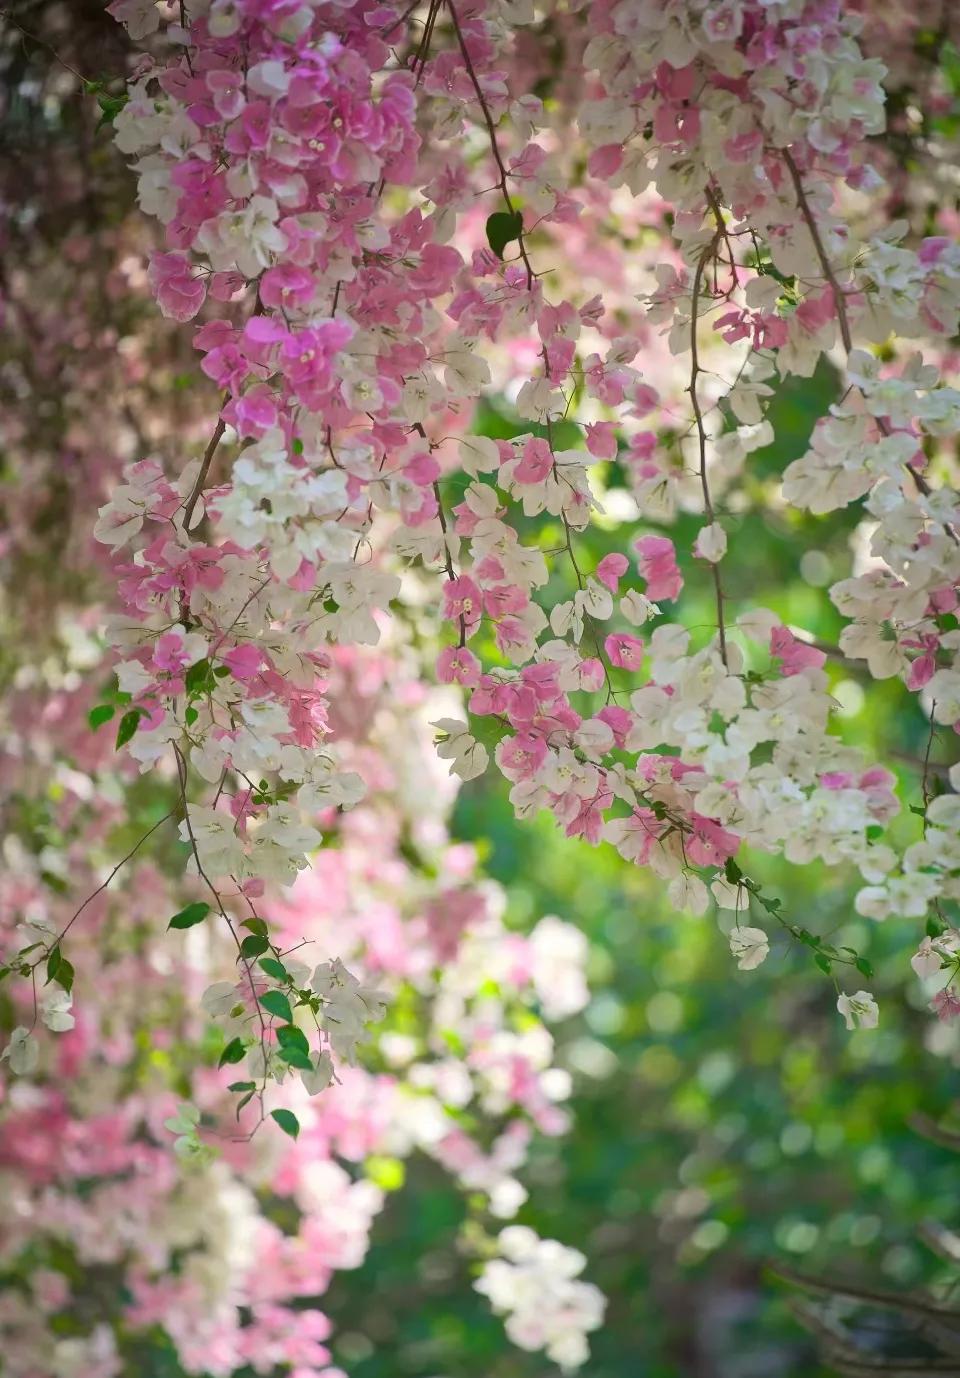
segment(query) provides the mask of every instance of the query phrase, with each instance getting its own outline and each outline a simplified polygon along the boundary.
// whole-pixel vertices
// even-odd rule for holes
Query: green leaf
[[[137,730],[141,714],[141,710],[137,708],[129,711],[122,716],[118,728],[115,745],[118,750],[133,738]]]
[[[97,128],[112,124],[116,117],[125,106],[129,98],[126,93],[116,96],[101,93],[97,95],[97,102],[101,111],[101,115]]]
[[[293,1017],[290,1003],[286,995],[279,991],[271,990],[260,997],[260,1005],[274,1016],[281,1019],[286,1023],[290,1023]]]
[[[862,957],[857,957],[854,963],[857,970],[864,976],[869,978],[874,975],[872,966],[868,960]]]
[[[491,215],[486,222],[486,234],[489,246],[499,259],[503,260],[505,245],[519,239],[523,231],[522,213],[518,211],[512,212],[501,211]]]
[[[285,1047],[278,1050],[277,1057],[289,1065],[300,1070],[309,1071],[315,1070],[310,1056],[297,1047]]]
[[[245,1044],[240,1038],[234,1037],[227,1045],[222,1052],[218,1061],[218,1068],[229,1065],[238,1063],[243,1060],[246,1050]]]
[[[816,953],[814,959],[815,963],[819,969],[829,975],[832,970],[831,959],[822,953]]]
[[[88,714],[88,721],[91,728],[95,730],[105,723],[113,718],[115,714],[115,708],[113,705],[103,704],[92,709]]]
[[[927,917],[926,924],[926,934],[931,938],[936,938],[941,936],[946,931],[947,927],[946,923],[935,914],[931,914]]]
[[[187,929],[203,921],[209,913],[211,906],[205,902],[194,902],[173,916],[168,923],[168,929]]]
[[[61,958],[57,971],[55,979],[58,984],[68,993],[72,991],[75,973],[72,964],[65,958]]]
[[[256,958],[269,949],[268,939],[258,934],[251,934],[242,941],[240,948],[240,952],[243,957],[249,959]]]
[[[277,1029],[277,1038],[282,1047],[298,1047],[304,1054],[309,1054],[309,1043],[302,1030],[292,1025],[284,1025]]]
[[[255,1088],[247,1092],[240,1100],[236,1108],[236,1117],[239,1122],[240,1113],[243,1109],[251,1100],[255,1094]]]
[[[185,688],[188,694],[202,693],[206,688],[211,675],[211,666],[209,660],[205,658],[192,664],[186,672],[184,679]]]
[[[285,982],[290,980],[289,974],[284,966],[278,961],[271,957],[263,957],[259,963],[260,967],[269,975],[275,979]]]
[[[58,985],[68,993],[72,990],[75,974],[73,966],[63,955],[59,946],[55,946],[49,954],[46,965],[47,984],[54,980]]]
[[[732,885],[736,885],[740,883],[743,877],[742,871],[732,857],[726,860],[724,868],[725,879]]]
[[[59,946],[55,946],[49,954],[46,965],[46,973],[47,983],[56,979],[57,972],[63,960],[61,950]]]
[[[293,1113],[285,1109],[278,1109],[270,1112],[271,1116],[282,1130],[291,1137],[296,1139],[300,1131],[299,1121]]]
[[[819,948],[821,941],[819,937],[808,930],[795,925],[791,930],[794,937],[803,944],[815,950]]]
[[[229,1084],[227,1089],[231,1092],[242,1092],[256,1089],[256,1083],[253,1081],[239,1081]]]
[[[242,922],[241,926],[260,936],[267,937],[269,933],[268,927],[265,921],[261,918],[255,916]]]

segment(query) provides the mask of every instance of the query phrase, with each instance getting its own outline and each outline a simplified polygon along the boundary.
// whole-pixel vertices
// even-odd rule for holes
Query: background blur
[[[808,1378],[827,1374],[773,1274],[778,1266],[905,1290],[929,1277],[934,1261],[917,1237],[925,1220],[958,1223],[957,1158],[910,1127],[916,1115],[948,1116],[957,1089],[958,1028],[938,1025],[923,1006],[907,960],[918,939],[915,920],[873,924],[852,912],[855,878],[750,856],[749,872],[783,901],[788,918],[870,958],[882,1014],[878,1031],[848,1034],[836,1012],[834,988],[801,952],[774,937],[771,958],[757,972],[737,972],[714,919],[673,915],[651,881],[607,848],[596,850],[561,837],[549,818],[517,825],[500,782],[491,776],[466,786],[456,809],[454,835],[477,844],[486,869],[507,890],[507,924],[523,931],[547,913],[577,924],[589,935],[593,1000],[586,1013],[558,1026],[559,1060],[574,1075],[573,1129],[567,1138],[539,1141],[525,1181],[532,1195],[519,1220],[589,1254],[588,1275],[610,1298],[606,1326],[594,1336],[585,1378]],[[339,1320],[334,1357],[355,1378],[541,1378],[548,1365],[509,1346],[501,1324],[472,1290],[470,1266],[456,1247],[465,1207],[439,1170],[416,1158],[374,1234],[374,1245],[362,1269],[337,1276],[324,1307]],[[111,233],[130,212],[131,185],[107,135],[97,134],[78,84],[55,63],[46,42],[89,76],[117,74],[125,61],[122,34],[94,0],[13,5],[17,19],[38,39],[4,28],[0,188],[6,208],[3,255],[9,267],[40,246],[50,262],[73,228]],[[855,523],[844,511],[808,524],[798,512],[784,516],[763,499],[785,466],[804,451],[814,422],[836,393],[827,367],[781,390],[771,413],[777,441],[755,458],[756,507],[739,518],[727,592],[734,602],[758,601],[835,645],[840,626],[825,589],[848,568]],[[867,685],[850,665],[830,663],[840,730],[848,742],[900,764],[904,799],[918,801],[928,725],[898,682]],[[910,92],[896,94],[890,148],[926,189],[919,137],[934,131],[947,147],[957,134],[960,58],[945,29],[917,40],[918,81],[937,81],[948,98],[935,117],[908,118]],[[50,470],[27,512],[42,538],[19,572],[33,608],[70,574],[70,471]],[[182,372],[167,358],[167,376],[182,393],[184,416],[208,415],[212,394],[188,350],[164,339],[183,352]],[[178,1378],[172,1351],[159,1339],[138,1353],[141,1378]],[[24,474],[4,453],[2,474],[10,524],[24,525]],[[522,430],[506,404],[486,411],[479,429],[498,437]],[[0,402],[16,403],[18,376],[7,351],[0,372]],[[583,535],[583,549],[595,562],[612,548],[600,524]],[[14,674],[17,607],[7,610],[8,647],[0,668]],[[53,403],[37,420],[56,451],[61,417]],[[934,763],[947,766],[959,757],[954,741],[935,741]],[[688,602],[691,627],[712,620],[705,582],[703,607]],[[52,400],[63,377],[57,364],[44,377]],[[912,841],[918,820],[908,813],[896,825]],[[675,533],[678,547],[690,546],[693,520]],[[400,1170],[387,1172],[381,1186],[400,1186]],[[938,212],[935,186],[921,220]],[[41,617],[33,630],[40,644],[49,631]]]

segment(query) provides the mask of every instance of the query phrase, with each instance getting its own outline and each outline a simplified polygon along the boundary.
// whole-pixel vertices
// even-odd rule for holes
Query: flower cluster
[[[566,1371],[580,1366],[588,1356],[586,1334],[602,1325],[605,1299],[595,1286],[578,1280],[586,1262],[584,1255],[553,1240],[543,1240],[527,1227],[511,1226],[501,1232],[497,1244],[502,1257],[488,1261],[474,1287],[489,1298],[496,1311],[507,1314],[506,1331],[515,1344],[526,1350],[545,1350],[548,1357]]]
[[[509,1220],[527,1198],[520,1177],[535,1132],[556,1135],[566,1129],[570,1076],[555,1064],[553,1038],[533,1010],[561,1020],[585,1005],[586,943],[579,931],[555,918],[542,918],[528,936],[505,930],[501,893],[476,877],[471,849],[448,843],[443,822],[454,795],[439,771],[427,805],[420,791],[433,769],[428,718],[434,710],[386,656],[370,653],[334,665],[335,700],[353,708],[334,723],[343,752],[376,749],[391,781],[338,823],[338,836],[288,888],[274,890],[274,926],[286,979],[276,976],[277,957],[251,958],[254,990],[235,970],[229,932],[191,923],[184,952],[170,963],[168,937],[151,920],[180,882],[145,863],[87,916],[91,940],[75,946],[76,980],[86,995],[73,1018],[69,993],[55,981],[40,989],[40,1016],[60,1037],[51,1043],[32,1036],[27,990],[14,992],[25,1021],[4,1050],[17,1075],[4,1101],[0,1176],[9,1209],[0,1223],[0,1265],[26,1283],[4,1298],[4,1364],[14,1378],[83,1371],[112,1378],[130,1362],[127,1345],[162,1325],[185,1372],[221,1375],[285,1364],[299,1374],[336,1378],[328,1342],[334,1326],[319,1304],[336,1272],[359,1266],[388,1191],[402,1184],[404,1160],[418,1152],[438,1163],[467,1197],[478,1244],[485,1219]],[[111,774],[109,743],[103,738],[89,774],[62,766],[56,783],[58,843],[37,854],[9,839],[0,896],[3,912],[22,913],[14,944],[48,943],[61,926],[68,899],[43,883],[50,868],[84,871],[107,846],[120,819],[100,800],[92,828],[88,811],[95,779]],[[237,1066],[258,1006],[269,1018],[267,1081],[257,1034],[247,1061],[258,1073],[240,1105],[237,1130],[224,1134],[233,1079],[251,1073]],[[311,1000],[337,1068],[323,1054],[301,1067],[299,1034],[311,1028]],[[24,771],[35,769],[34,754],[62,744],[23,719]],[[306,996],[298,1023],[290,1020],[278,997]],[[376,1044],[360,1063],[354,1052],[373,1018]],[[288,1136],[254,1133],[265,1111]],[[68,725],[71,694],[48,691]],[[103,1269],[124,1286],[99,1289]],[[277,1200],[293,1227],[274,1223]],[[324,955],[339,947],[350,965]]]
[[[401,591],[398,560],[438,570],[437,603],[455,638],[437,660],[438,679],[465,689],[470,717],[440,722],[440,753],[465,780],[497,761],[519,815],[547,807],[569,835],[607,842],[665,879],[677,907],[748,906],[754,894],[734,859],[744,842],[798,861],[855,862],[871,885],[896,862],[876,840],[896,810],[891,774],[836,744],[824,655],[761,608],[729,618],[721,570],[730,536],[715,504],[733,504],[751,454],[772,438],[764,412],[775,374],[810,373],[826,349],[845,348],[849,388],[784,477],[781,501],[819,513],[866,497],[874,567],[834,588],[836,605],[853,618],[839,650],[930,694],[936,723],[960,719],[952,658],[959,546],[952,490],[931,484],[923,445],[951,432],[956,396],[919,357],[892,371],[856,343],[954,332],[960,307],[960,257],[942,237],[908,249],[897,226],[858,243],[835,204],[843,189],[876,190],[864,139],[884,127],[883,63],[860,54],[857,15],[808,0],[591,7],[581,106],[551,116],[535,98],[510,99],[510,57],[532,15],[436,4],[406,61],[392,42],[410,15],[364,3],[283,13],[250,1],[194,14],[166,63],[145,67],[117,119],[118,148],[134,159],[142,208],[165,224],[169,251],[154,256],[149,279],[164,314],[192,320],[208,297],[233,306],[197,329],[203,371],[225,390],[221,416],[203,459],[172,482],[147,461],[134,466],[102,515],[98,534],[118,549],[147,522],[164,526],[120,575],[128,612],[113,637],[136,653],[119,667],[133,754],[148,765],[172,749],[184,782],[194,770],[217,791],[185,830],[200,874],[251,901],[263,879],[291,879],[319,839],[300,814],[320,799],[348,807],[363,785],[339,768],[326,731],[325,659],[332,644],[374,644]],[[669,439],[650,426],[677,409],[639,371],[639,330],[616,329],[603,298],[550,293],[533,245],[575,222],[597,187],[659,197],[674,209],[675,261],[660,265],[640,319],[689,359],[689,426]],[[614,458],[623,463],[641,516],[660,524],[698,504],[705,519],[690,554],[715,591],[716,636],[700,647],[661,607],[680,598],[684,584],[670,537],[648,531],[591,571],[578,558],[576,539],[601,506],[594,474]],[[530,429],[504,441],[461,432],[503,346],[513,351],[515,410]],[[721,342],[740,358],[730,386],[706,380],[702,353]],[[494,169],[498,201],[479,244],[471,193]],[[557,139],[572,116],[588,158],[582,189]],[[445,474],[455,462],[467,476],[462,499],[446,511]],[[577,584],[572,600],[552,600],[553,572],[566,562]],[[225,440],[240,448],[227,477],[215,482],[216,453]]]
[[[55,1111],[91,1151],[85,1173],[119,1194],[117,1239],[97,1235],[85,1205],[50,1213],[46,1169],[31,1180],[20,1215],[33,1231],[76,1240],[80,1259],[130,1267],[130,1324],[147,1327],[162,1314],[185,1364],[212,1372],[326,1364],[324,1317],[307,1310],[287,1347],[288,1303],[322,1272],[357,1261],[380,1198],[368,1182],[345,1180],[340,1162],[424,1150],[506,1219],[524,1198],[517,1176],[532,1127],[558,1133],[569,1088],[543,1024],[518,1013],[535,1000],[558,1017],[583,1005],[583,943],[558,920],[513,937],[455,852],[412,876],[407,853],[446,845],[424,794],[426,723],[453,775],[470,781],[494,763],[521,818],[546,809],[565,833],[651,869],[676,909],[717,908],[741,970],[766,959],[771,919],[830,975],[870,964],[805,930],[748,873],[746,849],[860,871],[859,912],[926,919],[914,966],[942,1019],[959,1015],[960,937],[942,906],[959,898],[957,771],[929,769],[936,733],[960,731],[960,513],[950,446],[960,407],[938,364],[960,321],[960,248],[946,236],[878,222],[884,183],[866,155],[884,124],[884,63],[860,48],[861,15],[840,0],[599,0],[599,4],[432,0],[407,8],[377,0],[201,0],[181,7],[115,0],[109,10],[144,49],[110,118],[155,242],[122,260],[167,321],[191,328],[197,369],[220,394],[205,430],[137,424],[117,452],[94,533],[116,590],[106,632],[116,681],[86,705],[93,730],[115,723],[119,774],[158,790],[166,812],[72,910],[46,898],[44,872],[67,885],[104,743],[63,767],[65,859],[12,850],[11,913],[0,976],[16,975],[16,1024],[1,1059],[23,1081],[11,1105],[21,1141]],[[169,1088],[111,1116],[90,1091],[64,1106],[42,1077],[92,1045],[110,1070],[137,1064],[104,1006],[72,999],[97,983],[74,922],[112,923],[104,890],[154,831],[169,821],[189,882],[172,896],[159,873],[132,904],[139,923],[168,913],[194,976],[176,1013],[216,1049],[179,1109]],[[735,590],[739,515],[760,502],[794,525],[858,504],[855,560],[830,593],[846,625],[834,647]],[[603,1310],[575,1252],[508,1228],[481,1282],[517,1343],[576,1367]],[[887,831],[899,809],[894,772],[843,744],[835,729],[830,658],[916,693],[929,721],[918,838],[900,848]],[[804,453],[772,478],[753,459],[775,439],[768,409],[782,379],[813,374],[829,355],[841,387]],[[76,1352],[28,1354],[22,1365],[117,1371],[111,1333],[96,1328]],[[232,1094],[245,1145],[238,1164],[211,1161],[209,1133]],[[282,1282],[267,1296],[253,1270],[222,1294],[216,1262],[271,1254]],[[255,1192],[266,1182],[297,1203],[300,1233],[283,1237],[259,1210]],[[250,1144],[268,1115],[287,1136],[277,1183]],[[850,1029],[878,1023],[873,995],[837,987],[837,1009]],[[14,1320],[63,1304],[63,1283],[43,1275]],[[205,1201],[182,1217],[170,1205],[185,1171],[200,1173]],[[563,34],[562,82],[532,37],[543,23]],[[179,1163],[143,1147],[142,1127],[174,1139]],[[328,1216],[343,1197],[342,1247],[324,1255]],[[590,558],[590,528],[618,533],[616,550]],[[392,1024],[396,1000],[418,1008],[415,1034]],[[497,1127],[468,1133],[456,1114],[471,1105]],[[508,427],[485,424],[491,398],[509,402]],[[133,943],[117,967],[156,962]],[[186,1250],[192,1266],[164,1272]]]

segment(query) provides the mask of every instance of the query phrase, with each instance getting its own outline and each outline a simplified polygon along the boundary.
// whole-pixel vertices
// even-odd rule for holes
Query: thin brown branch
[[[837,278],[811,208],[799,169],[789,149],[782,149],[782,156],[794,186],[798,208],[810,234],[823,275],[832,291],[843,345],[848,355],[853,349],[852,336],[844,291]]]
[[[447,541],[448,526],[443,508],[441,491],[438,482],[434,480],[433,487],[435,499],[437,503],[439,521],[443,535],[444,553],[444,564],[448,580],[452,583],[457,577],[454,570],[451,556]],[[459,617],[460,636],[459,643],[460,648],[465,647],[467,638],[465,616],[461,613]]]
[[[518,215],[508,188],[508,173],[498,146],[495,124],[467,47],[453,0],[446,0],[462,57],[469,77],[474,88],[488,131],[492,153],[499,173],[498,187],[510,215]],[[532,290],[535,277],[527,252],[522,226],[517,238],[520,253],[527,275],[527,289]]]
[[[806,1291],[810,1291],[827,1296],[839,1296],[883,1306],[907,1315],[934,1320],[942,1324],[954,1321],[960,1326],[960,1317],[957,1313],[917,1299],[845,1283],[835,1279],[818,1279],[796,1272],[779,1262],[768,1267],[769,1274],[774,1278]]]
[[[187,763],[179,746],[174,744],[173,750],[176,758],[181,794],[181,803],[191,849],[198,874],[212,895],[218,911],[226,924],[238,950],[238,959],[245,971],[261,1027],[261,1045],[266,1058],[266,1048],[265,1044],[266,1026],[257,995],[255,982],[250,964],[242,951],[242,946],[231,918],[225,909],[221,895],[204,870],[192,826],[186,792],[188,777]]]
[[[845,293],[837,277],[823,241],[804,186],[801,174],[789,149],[783,148],[781,153],[794,187],[798,208],[810,234],[823,275],[829,286],[833,297],[843,346],[848,356],[854,349]],[[903,465],[921,494],[928,497],[933,491],[925,475],[908,464]],[[881,416],[875,420],[879,429],[885,437],[891,434],[889,426]],[[944,528],[951,539],[956,543],[960,543],[960,538],[950,523],[944,523]]]
[[[148,830],[113,869],[101,885],[89,895],[79,907],[52,943],[44,950],[48,953],[60,943],[80,915],[93,900],[107,889],[114,878],[126,863],[130,861],[148,839],[165,823],[173,816],[174,810],[171,810]]]
[[[196,480],[185,507],[183,523],[184,531],[189,533],[190,523],[196,505],[204,489],[211,466],[217,450],[225,432],[226,424],[220,416],[211,439],[206,448]],[[229,392],[222,401],[224,406],[229,400]]]
[[[698,381],[700,370],[697,335],[699,306],[704,274],[708,263],[715,254],[722,232],[720,228],[698,258],[692,290],[690,339],[691,357],[691,370],[689,390],[696,423],[699,455],[699,474],[706,518],[711,526],[716,520],[710,492],[707,471],[707,440],[703,417],[698,395]],[[724,666],[728,664],[723,594],[717,562],[710,561],[714,585],[720,653]]]
[[[57,63],[77,79],[85,88],[95,90],[99,88],[100,84],[84,77],[81,73],[63,58],[51,44],[25,28],[5,9],[0,9],[0,18],[5,20],[25,38],[43,48],[50,53]]]

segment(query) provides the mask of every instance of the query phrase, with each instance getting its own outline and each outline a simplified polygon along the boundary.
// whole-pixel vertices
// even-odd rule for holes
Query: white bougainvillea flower
[[[72,994],[56,985],[42,996],[39,1005],[41,1018],[46,1027],[55,1032],[64,1032],[74,1028],[75,1020],[71,1012],[72,1002]]]
[[[702,528],[697,537],[694,547],[694,555],[711,563],[716,563],[722,559],[727,549],[727,534],[719,523],[715,522]]]
[[[39,1059],[39,1047],[26,1027],[18,1026],[12,1032],[10,1041],[0,1055],[0,1061],[8,1060],[11,1071],[18,1075],[30,1075],[36,1070]]]
[[[858,1028],[869,1029],[876,1028],[879,1020],[879,1008],[873,996],[868,992],[861,990],[852,995],[841,993],[837,1001],[837,1008],[843,1017],[848,1031]]]
[[[742,970],[752,970],[764,962],[769,952],[769,941],[766,933],[758,928],[746,926],[734,928],[729,935],[729,942],[731,953],[737,960],[737,967]]]

